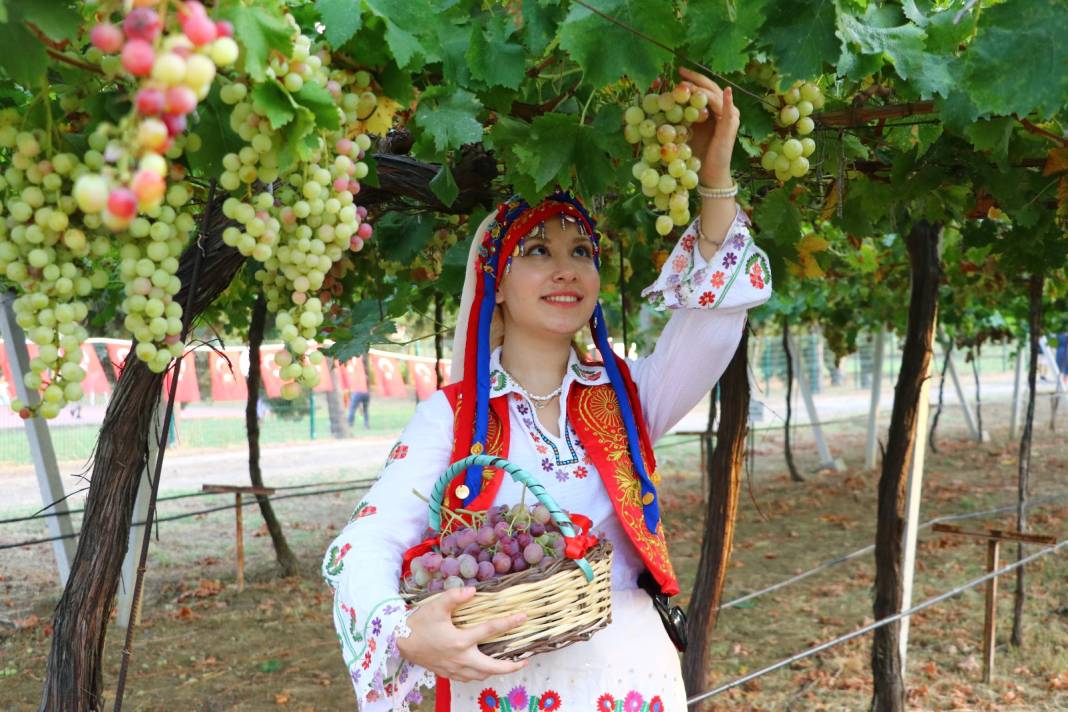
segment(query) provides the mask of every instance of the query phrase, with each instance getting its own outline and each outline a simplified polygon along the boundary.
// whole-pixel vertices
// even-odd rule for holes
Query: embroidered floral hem
[[[642,296],[648,298],[650,305],[659,310],[684,308],[710,310],[729,310],[754,307],[767,301],[772,293],[771,275],[766,254],[755,245],[750,234],[748,217],[739,207],[722,245],[711,259],[706,262],[697,246],[698,234],[696,220],[689,226],[668,257],[656,282],[642,291]]]

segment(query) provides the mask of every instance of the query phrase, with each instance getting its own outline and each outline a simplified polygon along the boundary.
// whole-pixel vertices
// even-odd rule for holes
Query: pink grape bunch
[[[653,199],[654,209],[662,214],[657,217],[655,227],[658,234],[667,235],[674,227],[688,224],[690,220],[690,208],[689,191],[697,187],[699,181],[700,159],[694,155],[687,141],[691,134],[690,125],[708,120],[707,96],[685,80],[668,91],[647,93],[624,111],[624,137],[630,144],[641,145],[640,160],[632,166],[632,175],[639,184],[644,195]]]
[[[103,171],[84,174],[75,186],[75,197],[81,210],[87,214],[99,214],[105,226],[117,232],[126,229],[139,212],[144,214],[164,199],[170,170],[164,155],[172,155],[177,138],[186,132],[188,117],[209,92],[218,67],[231,65],[238,59],[239,49],[229,22],[211,20],[202,4],[196,0],[186,0],[175,14],[177,20],[165,24],[157,9],[143,4],[131,9],[120,24],[100,22],[90,30],[90,40],[95,50],[104,55],[100,66],[134,82],[131,114],[115,128],[116,140],[109,142],[108,164]]]
[[[473,525],[457,529],[442,537],[437,548],[413,559],[404,587],[411,592],[437,592],[467,585],[474,585],[530,569],[543,570],[564,557],[565,545],[564,536],[543,504],[528,507],[518,504],[512,507],[498,505],[479,515]]]
[[[223,242],[259,262],[253,276],[263,287],[268,310],[276,314],[276,324],[286,347],[274,357],[282,383],[281,396],[291,400],[319,384],[322,357],[315,342],[333,301],[341,295],[340,279],[352,263],[351,254],[361,251],[374,232],[365,207],[354,204],[370,168],[363,159],[371,147],[371,137],[361,131],[351,136],[342,106],[345,93],[337,70],[330,67],[330,54],[301,31],[292,15],[284,16],[292,34],[292,48],[288,56],[274,51],[266,71],[269,82],[278,90],[294,95],[302,91],[324,91],[337,102],[339,130],[323,135],[301,161],[282,162],[289,153],[284,132],[253,99],[258,85],[251,77],[224,82],[220,89],[220,100],[230,107],[229,126],[246,144],[237,151],[223,156],[220,186],[232,194],[223,205],[223,213],[235,223],[223,230]],[[374,98],[369,74],[361,70],[359,81],[352,79],[343,85],[362,85],[364,95]]]

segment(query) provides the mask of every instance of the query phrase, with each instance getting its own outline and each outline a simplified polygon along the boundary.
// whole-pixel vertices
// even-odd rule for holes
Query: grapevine
[[[24,383],[42,396],[38,406],[16,401],[11,405],[23,416],[55,417],[66,404],[80,399],[86,374],[80,365],[91,296],[116,282],[122,285],[123,324],[137,342],[133,353],[157,374],[184,352],[182,307],[177,301],[179,259],[197,228],[191,206],[204,198],[203,180],[193,182],[191,156],[203,147],[201,106],[215,86],[241,147],[222,157],[222,172],[214,177],[227,194],[222,210],[231,223],[223,232],[223,241],[259,264],[256,273],[288,347],[278,358],[284,380],[283,395],[292,398],[317,383],[322,355],[313,347],[323,321],[323,306],[340,295],[340,279],[356,265],[351,258],[373,234],[366,210],[353,201],[370,169],[362,159],[372,143],[366,131],[386,132],[399,105],[377,94],[371,73],[332,66],[329,53],[302,33],[290,14],[281,18],[290,33],[289,52],[270,51],[265,73],[252,72],[240,61],[245,51],[228,20],[213,20],[200,2],[189,0],[176,6],[137,3],[125,13],[102,11],[74,46],[83,65],[97,69],[101,87],[114,88],[130,108],[116,120],[92,120],[80,108],[77,91],[67,91],[54,103],[47,87],[38,99],[47,111],[46,126],[23,130],[20,114],[10,109],[0,113],[0,149],[10,156],[0,182],[0,274],[20,290],[13,306],[17,322],[36,348]],[[258,92],[267,90],[293,105],[313,130],[293,141],[273,118]],[[66,140],[68,130],[85,138],[81,142]]]

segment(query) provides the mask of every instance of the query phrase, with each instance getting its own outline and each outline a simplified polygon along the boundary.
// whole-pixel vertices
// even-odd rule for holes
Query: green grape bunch
[[[804,177],[810,170],[809,158],[815,151],[816,143],[810,135],[816,126],[810,114],[824,106],[825,98],[817,84],[798,80],[783,93],[774,93],[766,97],[765,107],[774,112],[776,124],[780,127],[778,134],[767,143],[761,158],[761,166],[774,175],[782,184],[791,178]]]
[[[686,140],[691,136],[690,125],[708,120],[707,96],[687,81],[682,81],[669,91],[647,93],[624,111],[624,137],[630,143],[640,147],[640,159],[632,167],[632,174],[645,196],[652,199],[654,209],[660,213],[655,224],[657,234],[666,235],[676,226],[683,226],[690,222],[690,190],[696,188],[699,182],[700,159],[694,155]]]

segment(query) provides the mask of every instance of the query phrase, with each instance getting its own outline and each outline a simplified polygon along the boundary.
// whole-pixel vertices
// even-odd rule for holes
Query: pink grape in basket
[[[456,558],[449,556],[443,559],[440,569],[441,573],[446,577],[457,577],[460,571],[460,563]]]
[[[534,521],[539,524],[544,525],[550,521],[551,517],[551,513],[548,508],[542,504],[538,504],[532,510],[531,515]]]
[[[465,554],[459,558],[459,573],[464,579],[472,578],[478,573],[478,562],[476,558],[469,554]]]
[[[429,572],[433,573],[439,571],[443,560],[441,554],[434,552],[428,552],[421,557],[424,568]]]
[[[489,547],[496,543],[498,536],[494,528],[485,524],[484,526],[480,527],[476,535],[476,540],[478,544],[484,547]]]
[[[502,551],[493,555],[492,559],[492,563],[496,573],[502,575],[511,572],[512,566],[512,557]]]
[[[539,563],[544,558],[545,552],[541,545],[535,542],[532,542],[523,549],[523,557],[527,563],[533,565]]]
[[[518,555],[511,558],[513,562],[512,567],[513,572],[518,572],[523,571],[529,568],[529,564],[522,555]]]
[[[450,576],[444,580],[443,587],[444,590],[449,590],[455,588],[459,588],[464,586],[464,580],[456,576]]]
[[[478,581],[485,581],[490,579],[495,576],[496,571],[495,566],[489,561],[483,561],[478,564],[476,577]]]

